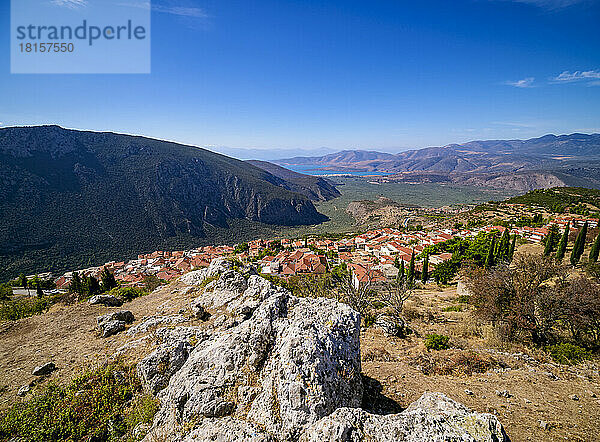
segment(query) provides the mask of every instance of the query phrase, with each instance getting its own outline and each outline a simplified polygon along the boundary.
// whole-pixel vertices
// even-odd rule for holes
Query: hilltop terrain
[[[199,148],[135,136],[68,130],[56,126],[0,128],[0,245],[0,277],[13,276],[21,271],[32,272],[42,268],[53,270],[80,266],[111,257],[125,257],[145,250],[150,251],[165,247],[191,247],[207,236],[207,229],[227,229],[233,219],[266,224],[287,226],[317,224],[328,219],[317,211],[308,197],[287,189],[302,190],[296,182],[289,182],[253,165]],[[336,193],[328,183],[312,182],[311,193],[320,192],[320,184],[325,186],[320,194],[330,196]]]
[[[114,426],[108,420],[92,423],[101,441],[125,431],[130,440],[169,440],[211,440],[218,434],[227,434],[226,440],[283,440],[291,434],[301,435],[301,440],[396,440],[402,436],[429,441],[443,434],[456,440],[489,441],[589,440],[600,415],[598,368],[592,361],[574,366],[559,365],[545,354],[517,344],[499,343],[490,326],[478,319],[455,285],[441,289],[433,285],[416,289],[404,308],[413,333],[402,338],[388,335],[382,327],[360,327],[358,314],[346,306],[325,298],[299,298],[253,274],[250,268],[235,268],[220,259],[205,270],[195,271],[119,308],[86,303],[64,306],[58,305],[41,315],[1,324],[0,333],[1,410],[19,401],[30,400],[43,392],[50,381],[66,386],[88,368],[117,360],[140,377],[143,389],[136,387],[136,395],[155,396],[158,402],[137,426]],[[135,321],[123,331],[104,339],[97,329],[97,316],[114,314],[124,309],[132,312]],[[432,351],[425,346],[425,337],[432,332],[450,336],[450,348]],[[53,360],[58,370],[42,377],[30,374],[33,367]],[[19,434],[37,434],[60,428],[57,420],[49,427],[19,427]],[[138,399],[116,410],[116,416],[134,413]],[[86,394],[72,404],[81,407],[94,406]],[[23,385],[32,385],[21,400],[16,395]],[[340,439],[338,432],[344,429],[355,438]],[[0,437],[7,426],[0,421]]]
[[[533,191],[525,194],[508,199],[507,203],[522,204],[530,206],[542,207],[549,210],[556,209],[563,209],[568,206],[578,206],[582,205],[585,208],[600,211],[600,190],[577,187],[571,188],[558,187],[554,188]]]

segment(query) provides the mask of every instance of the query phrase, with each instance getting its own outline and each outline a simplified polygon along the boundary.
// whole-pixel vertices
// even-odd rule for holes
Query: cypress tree
[[[544,256],[549,256],[551,255],[553,250],[554,250],[555,244],[557,240],[558,234],[557,226],[554,224],[549,228],[549,232],[547,237],[546,238],[544,253]]]
[[[36,287],[36,294],[38,297],[42,297],[44,295],[43,291],[39,282],[37,282]]]
[[[589,262],[594,263],[598,261],[598,259],[600,252],[600,233],[599,233],[594,242],[590,251],[589,258]]]
[[[429,266],[429,258],[427,254],[424,259],[422,271],[421,280],[424,283],[422,284],[426,284],[428,279],[429,279],[428,264]]]
[[[117,287],[117,283],[115,279],[114,274],[111,272],[106,268],[104,268],[101,274],[102,288],[103,291],[108,291],[115,287]]]
[[[492,236],[492,237],[489,248],[487,257],[484,265],[487,270],[495,265],[495,257],[494,253],[495,247],[495,236]]]
[[[508,261],[511,262],[512,262],[514,255],[515,252],[517,235],[516,234],[512,236],[512,240],[511,244],[509,248],[509,252]]]
[[[410,286],[414,282],[415,276],[415,260],[414,249],[411,256],[411,260],[409,266],[407,279]]]
[[[570,225],[568,222],[558,245],[558,246],[556,254],[556,259],[560,261],[563,259],[566,252],[567,245],[568,241],[568,237],[570,232]]]
[[[400,267],[400,263],[399,256],[397,255],[394,261],[394,266],[399,269]]]
[[[404,284],[406,275],[405,276],[404,260],[400,260],[400,264],[398,273],[397,277],[397,281],[399,285],[400,285]]]
[[[583,227],[579,232],[576,238],[570,259],[572,265],[575,266],[579,261],[584,251],[585,247],[585,243],[587,235],[588,225],[587,220]]]
[[[69,286],[69,291],[72,293],[83,294],[83,284],[81,279],[78,273],[74,271],[71,282]]]
[[[27,288],[28,284],[28,281],[24,273],[21,273],[19,276],[18,280],[18,284],[20,287]]]
[[[509,230],[510,229],[506,228],[502,236],[501,240],[499,244],[497,257],[499,261],[507,261],[509,257],[510,245],[510,237]]]
[[[89,276],[86,280],[85,289],[86,287],[86,292],[89,296],[93,296],[100,293],[101,292],[101,288],[98,279],[93,276]]]

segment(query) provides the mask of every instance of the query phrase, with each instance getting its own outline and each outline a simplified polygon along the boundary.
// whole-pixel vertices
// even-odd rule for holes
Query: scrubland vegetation
[[[150,423],[158,407],[157,400],[143,392],[139,381],[132,368],[118,362],[89,370],[66,385],[51,383],[37,388],[29,400],[16,404],[0,416],[0,439],[7,440],[14,438],[25,441],[64,441],[68,440],[113,441],[119,440],[132,441],[140,439],[134,430],[140,425]]]

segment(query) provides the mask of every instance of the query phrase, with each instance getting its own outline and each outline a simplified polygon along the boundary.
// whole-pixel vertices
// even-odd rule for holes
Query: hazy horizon
[[[0,92],[3,97],[0,120],[2,126],[56,123],[62,126],[130,133],[220,149],[336,151],[348,149],[396,151],[483,139],[531,138],[549,133],[600,132],[600,54],[597,47],[597,19],[600,15],[599,0],[489,0],[427,1],[409,4],[389,0],[329,2],[311,1],[298,3],[267,0],[238,4],[234,1],[157,0],[152,3],[152,74],[143,75],[10,75],[9,56],[0,60]],[[46,9],[69,8],[70,13],[86,18],[95,0],[71,2],[47,0]],[[0,0],[0,50],[9,54],[9,1]],[[127,4],[148,7],[149,3],[134,0]]]

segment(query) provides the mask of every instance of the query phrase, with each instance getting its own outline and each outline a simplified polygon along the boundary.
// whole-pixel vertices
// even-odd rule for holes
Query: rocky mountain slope
[[[333,183],[325,178],[298,173],[272,163],[264,161],[252,160],[247,161],[247,162],[266,171],[282,180],[280,186],[286,189],[303,195],[314,201],[328,201],[341,195]]]
[[[0,128],[0,266],[3,278],[22,271],[33,272],[39,267],[52,270],[96,263],[100,257],[108,259],[173,245],[181,247],[197,245],[197,239],[206,235],[206,225],[227,228],[229,219],[242,219],[275,225],[303,225],[320,223],[326,219],[306,196],[287,190],[297,186],[250,164],[194,147],[136,136],[68,130],[56,126]]]

